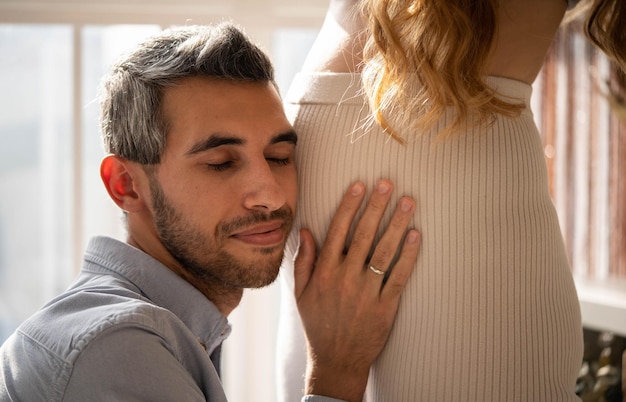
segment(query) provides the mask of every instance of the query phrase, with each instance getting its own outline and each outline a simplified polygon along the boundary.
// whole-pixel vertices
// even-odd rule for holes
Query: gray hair
[[[183,78],[199,76],[218,79],[254,82],[270,82],[275,85],[273,66],[265,53],[250,41],[242,31],[230,22],[211,26],[189,26],[165,30],[141,44],[115,64],[101,82],[101,118],[100,122],[105,151],[145,165],[158,164],[166,144],[167,124],[161,111],[161,100],[165,88],[174,85]]]

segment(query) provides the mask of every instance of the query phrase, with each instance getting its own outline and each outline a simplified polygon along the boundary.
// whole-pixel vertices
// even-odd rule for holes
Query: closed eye
[[[291,161],[291,159],[289,158],[266,158],[267,161],[280,165],[288,165]]]
[[[207,167],[211,170],[219,172],[224,171],[232,167],[234,162],[230,161],[229,161],[221,163],[217,164],[207,164]]]

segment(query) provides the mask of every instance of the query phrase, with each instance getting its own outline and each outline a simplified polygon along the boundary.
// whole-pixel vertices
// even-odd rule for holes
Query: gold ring
[[[369,265],[368,268],[374,273],[378,275],[385,275],[386,272],[378,269],[371,265]]]

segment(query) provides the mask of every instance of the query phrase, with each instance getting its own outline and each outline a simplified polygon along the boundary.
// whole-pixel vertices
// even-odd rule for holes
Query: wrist
[[[362,402],[369,375],[369,367],[361,367],[357,368],[341,367],[330,365],[323,365],[314,362],[310,362],[307,369],[306,380],[305,393],[330,397],[350,402]]]

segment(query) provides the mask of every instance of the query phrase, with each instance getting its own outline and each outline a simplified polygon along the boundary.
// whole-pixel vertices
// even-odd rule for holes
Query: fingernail
[[[409,200],[405,199],[401,199],[400,202],[400,207],[403,212],[409,212],[412,210],[413,206],[413,205]]]
[[[364,189],[362,184],[361,183],[357,183],[353,185],[351,189],[351,194],[357,196],[355,195],[360,195],[363,193]]]
[[[383,181],[377,184],[377,190],[380,194],[384,194],[390,191],[391,187],[387,182]]]
[[[407,243],[412,244],[416,243],[418,241],[419,237],[419,236],[418,232],[414,231],[410,231],[407,235]]]

